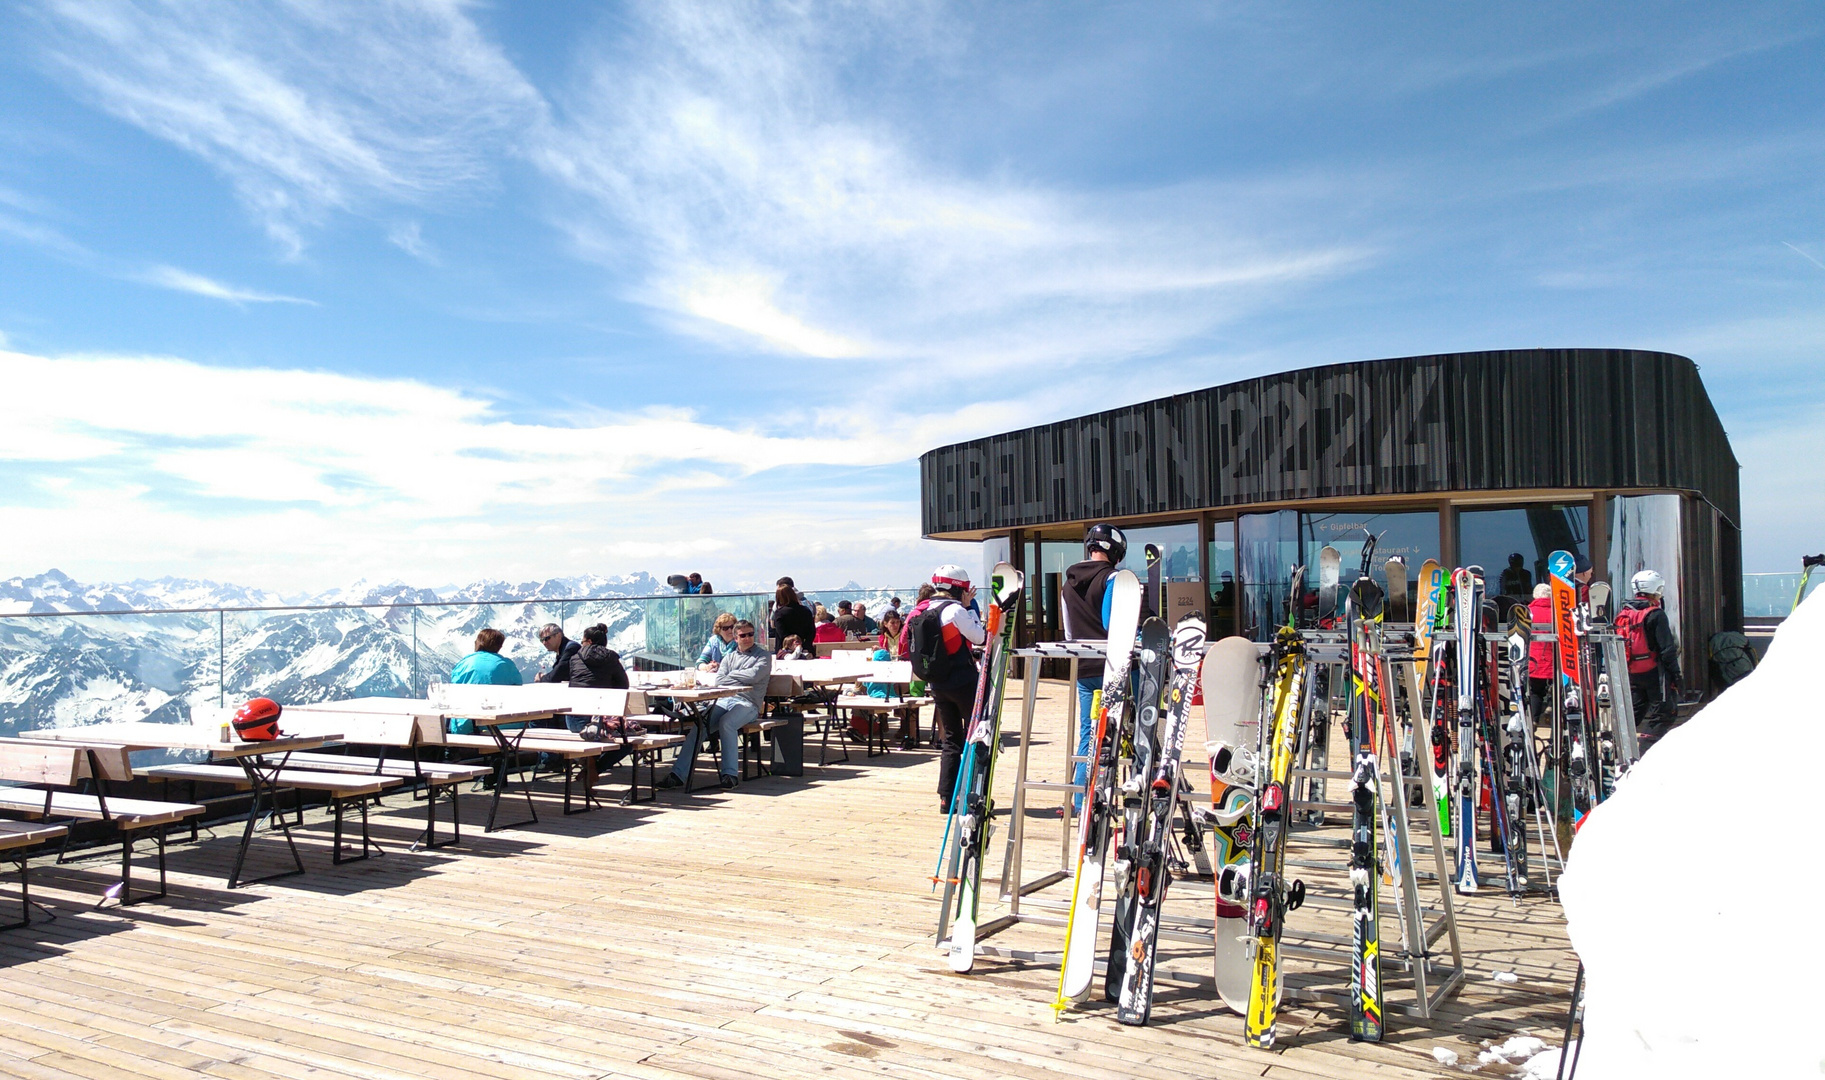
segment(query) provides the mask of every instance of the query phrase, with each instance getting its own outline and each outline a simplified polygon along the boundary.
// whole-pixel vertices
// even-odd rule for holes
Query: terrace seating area
[[[295,838],[310,872],[226,891],[221,875],[232,835],[170,848],[171,894],[159,905],[94,907],[102,886],[117,876],[105,861],[33,859],[31,897],[56,913],[0,936],[10,1007],[0,1030],[0,1075],[31,1077],[643,1077],[953,1076],[1160,1075],[1402,1078],[1439,1075],[1435,1046],[1473,1061],[1481,1043],[1557,1031],[1575,970],[1556,904],[1531,900],[1518,916],[1507,896],[1472,897],[1460,908],[1470,982],[1432,1021],[1394,1018],[1385,1045],[1350,1044],[1341,1012],[1296,1005],[1283,1014],[1283,1045],[1270,1057],[1241,1046],[1241,1020],[1171,973],[1209,975],[1209,950],[1163,944],[1161,987],[1148,1028],[1121,1027],[1110,1009],[1084,1007],[1055,1024],[1049,1008],[1058,973],[1046,964],[983,960],[972,977],[953,976],[932,944],[937,905],[929,882],[942,819],[932,812],[936,757],[899,751],[724,791],[661,792],[656,801],[563,817],[555,782],[534,785],[540,820],[484,832],[487,801],[464,793],[462,845],[409,851],[425,812],[395,788],[372,811],[371,828],[387,857],[334,866],[329,814],[311,809]],[[1065,686],[1041,683],[1034,757],[1062,761]],[[1056,949],[1056,929],[1026,925],[1007,932],[1010,946]],[[1028,838],[1029,881],[1058,859],[1057,845]],[[260,841],[249,873],[280,865],[284,849]],[[1189,912],[1211,902],[1188,885],[1174,900]],[[1031,830],[1060,828],[1035,807]]]

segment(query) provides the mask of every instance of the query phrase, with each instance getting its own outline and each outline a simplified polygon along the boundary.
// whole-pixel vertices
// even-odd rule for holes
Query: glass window
[[[1198,551],[1198,525],[1190,523],[1127,529],[1128,548],[1121,567],[1132,571],[1145,583],[1147,575],[1144,552],[1146,544],[1151,543],[1159,546],[1162,552],[1162,581],[1198,581],[1200,574]]]
[[[1614,497],[1609,504],[1609,574],[1615,598],[1614,608],[1631,597],[1630,580],[1639,570],[1652,569],[1660,573],[1667,585],[1662,604],[1676,635],[1680,627],[1681,536],[1680,521],[1680,497],[1672,494]]]
[[[1417,585],[1419,567],[1428,558],[1438,558],[1438,516],[1436,511],[1414,512],[1382,513],[1345,512],[1302,515],[1301,526],[1303,560],[1308,569],[1307,583],[1316,588],[1319,553],[1325,545],[1335,547],[1342,557],[1340,593],[1354,583],[1359,574],[1365,531],[1378,537],[1372,558],[1371,577],[1386,588],[1385,564],[1388,559],[1399,555],[1406,564],[1410,596]]]
[[[1231,633],[1236,624],[1235,620],[1238,601],[1238,584],[1236,574],[1236,522],[1227,520],[1214,522],[1209,555],[1209,562],[1212,579],[1208,584],[1212,617],[1212,634],[1219,636]]]
[[[1530,597],[1535,586],[1548,580],[1547,559],[1553,551],[1564,550],[1588,559],[1588,504],[1544,504],[1498,509],[1466,509],[1458,511],[1458,532],[1459,566],[1482,566],[1489,594],[1519,598]]]
[[[1290,582],[1290,569],[1299,558],[1299,514],[1295,511],[1288,510],[1269,513],[1242,515],[1237,522],[1237,551],[1240,581],[1241,633],[1258,641],[1268,640],[1278,626],[1286,621],[1286,595]]]

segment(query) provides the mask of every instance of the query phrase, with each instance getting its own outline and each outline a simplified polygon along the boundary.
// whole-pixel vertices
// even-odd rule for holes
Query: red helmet
[[[279,737],[278,721],[283,707],[269,698],[260,697],[249,700],[237,710],[232,719],[235,734],[241,739],[247,741],[271,740]]]

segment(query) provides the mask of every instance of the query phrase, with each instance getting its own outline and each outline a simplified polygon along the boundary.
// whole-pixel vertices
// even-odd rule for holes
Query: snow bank
[[[1761,667],[1651,749],[1609,800],[1592,812],[1574,844],[1560,887],[1572,942],[1587,968],[1586,1029],[1578,1079],[1818,1076],[1825,1071],[1825,935],[1819,927],[1817,770],[1825,756],[1825,590],[1817,590],[1780,628]]]

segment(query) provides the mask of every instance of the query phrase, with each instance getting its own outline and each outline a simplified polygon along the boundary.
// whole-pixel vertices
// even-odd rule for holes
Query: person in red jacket
[[[1549,707],[1550,693],[1555,674],[1553,641],[1535,639],[1529,643],[1529,690],[1531,715],[1536,726]],[[1553,609],[1550,584],[1542,583],[1534,587],[1529,612],[1534,631],[1550,630],[1553,626]]]

